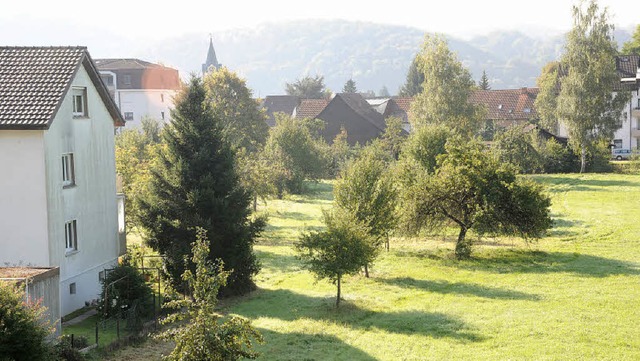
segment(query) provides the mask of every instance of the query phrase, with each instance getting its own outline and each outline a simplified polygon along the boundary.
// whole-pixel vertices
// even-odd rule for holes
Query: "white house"
[[[178,70],[161,65],[152,63],[137,59],[96,59],[95,63],[110,94],[119,108],[123,117],[127,123],[127,127],[140,127],[142,117],[150,117],[164,123],[171,120],[170,110],[174,107],[174,98],[181,85]]]
[[[123,224],[119,224],[119,203],[123,200],[116,195],[116,184],[114,138],[115,127],[124,125],[124,121],[104,85],[96,68],[85,47],[0,47],[0,164],[2,168],[0,180],[0,266],[59,267],[60,303],[63,316],[98,298],[100,291],[99,280],[105,269],[112,268],[126,249]]]

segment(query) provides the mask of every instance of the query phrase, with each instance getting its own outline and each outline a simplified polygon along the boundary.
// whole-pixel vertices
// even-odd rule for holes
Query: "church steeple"
[[[218,63],[212,40],[212,35],[210,35],[210,42],[208,51],[206,61],[202,66],[202,72],[204,76],[209,70],[211,66],[215,69],[219,69],[222,65]]]

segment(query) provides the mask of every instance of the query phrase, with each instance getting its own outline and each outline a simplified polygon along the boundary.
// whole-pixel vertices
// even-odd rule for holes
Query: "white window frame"
[[[134,112],[124,112],[123,116],[125,121],[133,121],[134,119]],[[130,117],[127,116],[130,114]]]
[[[77,220],[72,220],[65,223],[65,252],[68,254],[74,252],[78,250],[77,224]]]
[[[87,104],[87,93],[86,88],[72,88],[72,97],[73,117],[88,117]]]
[[[73,153],[64,153],[61,158],[62,160],[62,175],[63,187],[66,187],[75,185],[75,165]]]

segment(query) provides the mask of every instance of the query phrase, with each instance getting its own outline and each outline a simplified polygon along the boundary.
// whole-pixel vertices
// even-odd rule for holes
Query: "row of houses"
[[[262,103],[267,115],[267,123],[271,126],[275,126],[275,114],[279,112],[297,118],[315,118],[323,120],[326,125],[321,134],[327,142],[331,142],[343,127],[347,132],[349,145],[364,144],[382,134],[385,128],[385,120],[393,116],[403,120],[403,127],[406,132],[410,132],[409,114],[412,98],[394,97],[366,99],[359,93],[340,93],[324,99],[305,99],[288,95],[274,95],[266,96]],[[540,89],[524,87],[519,89],[484,90],[478,89],[472,91],[469,101],[474,104],[485,108],[484,128],[497,130],[534,122],[539,118],[534,105]],[[615,61],[621,81],[613,87],[614,92],[625,91],[630,92],[631,96],[611,143],[612,148],[640,149],[640,98],[638,89],[640,84],[640,55],[618,56]],[[568,133],[561,123],[557,129],[549,129],[544,131],[550,136],[566,140]]]

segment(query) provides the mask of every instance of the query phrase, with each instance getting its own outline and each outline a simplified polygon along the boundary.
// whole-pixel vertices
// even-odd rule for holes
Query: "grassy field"
[[[640,190],[640,176],[599,174],[539,176],[534,178],[547,185],[553,201],[552,209],[555,226],[546,238],[529,245],[515,239],[483,239],[470,261],[457,261],[452,258],[453,235],[391,241],[391,252],[383,252],[371,269],[371,279],[360,276],[348,277],[343,284],[344,302],[340,309],[334,309],[335,286],[326,281],[316,281],[312,274],[302,268],[291,246],[302,231],[321,227],[321,209],[331,207],[331,183],[315,185],[311,195],[271,201],[261,209],[270,215],[269,226],[263,238],[255,248],[263,267],[257,278],[258,290],[245,297],[225,302],[225,311],[249,318],[264,335],[266,343],[257,347],[264,360],[640,360]]]

